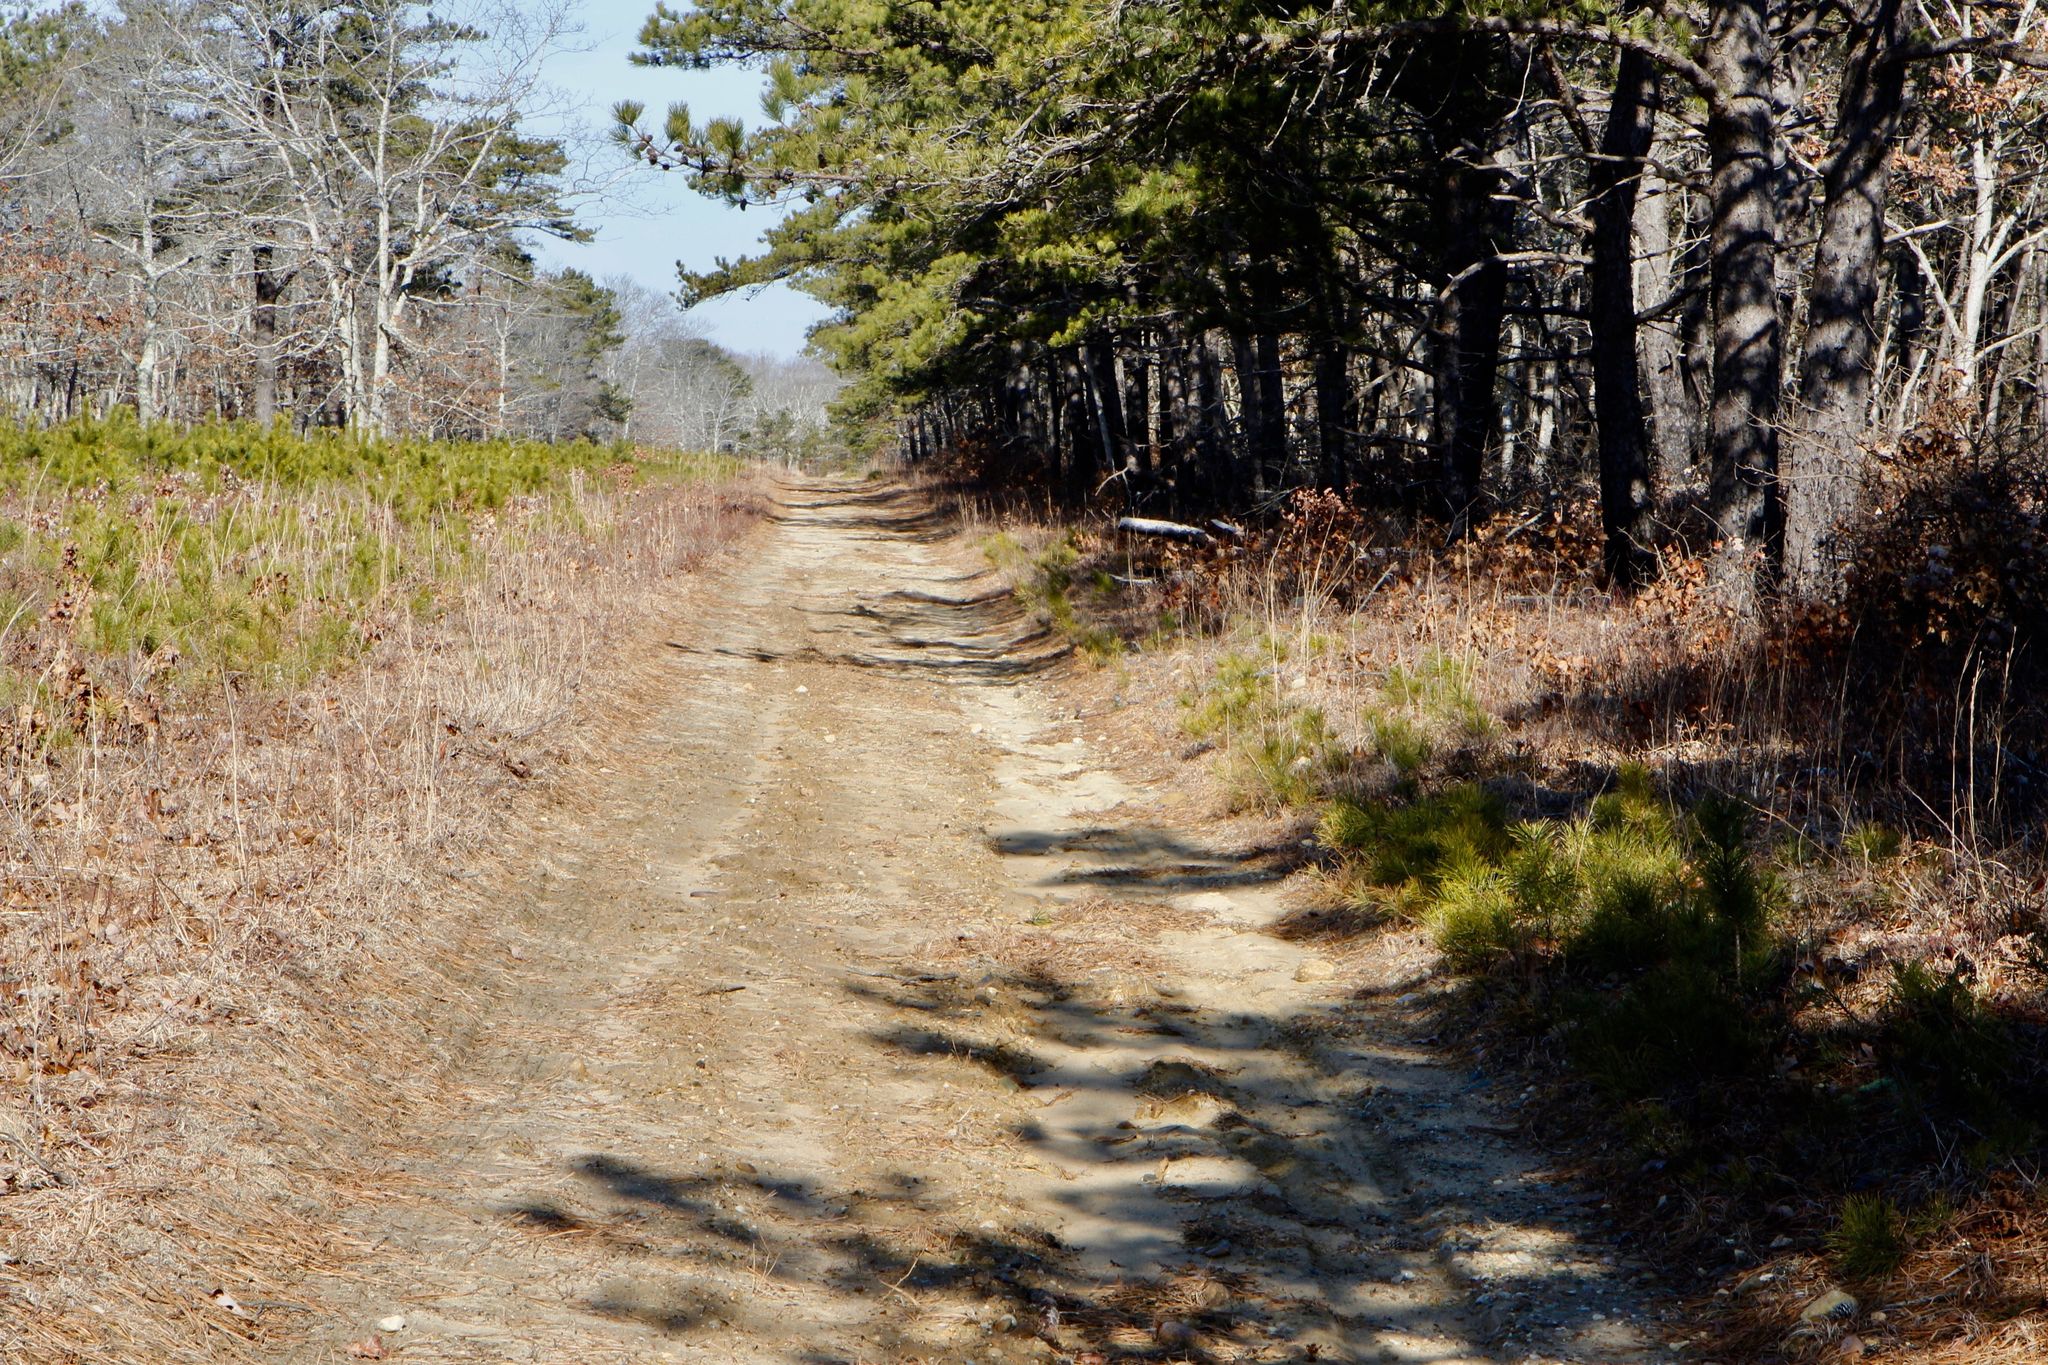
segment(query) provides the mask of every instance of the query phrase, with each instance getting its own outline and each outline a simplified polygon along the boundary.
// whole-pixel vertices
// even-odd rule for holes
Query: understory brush
[[[665,584],[729,546],[757,514],[757,495],[733,461],[589,447],[398,446],[227,429],[178,434],[108,425],[0,437],[0,923],[0,1295],[0,1356],[27,1361],[196,1361],[284,1350],[294,1318],[221,1313],[203,1297],[214,1285],[265,1286],[287,1299],[289,1266],[336,1262],[338,1234],[297,1211],[346,1196],[303,1182],[369,1179],[380,1159],[375,1136],[345,1131],[344,1111],[383,1112],[383,1071],[430,1062],[401,983],[434,969],[435,944],[503,917],[465,890],[502,844],[507,797],[575,762],[583,742],[563,721],[598,713],[620,690],[619,647],[661,627]],[[283,1163],[276,1147],[318,1138],[318,1158]]]
[[[1884,458],[1875,461],[1856,516],[1842,534],[1838,551],[1844,562],[1844,613],[1881,653],[1910,653],[1923,678],[1966,678],[1980,667],[2001,687],[2041,688],[2048,679],[2048,463],[2048,444],[2009,437],[1986,443],[1964,405],[1944,403]]]

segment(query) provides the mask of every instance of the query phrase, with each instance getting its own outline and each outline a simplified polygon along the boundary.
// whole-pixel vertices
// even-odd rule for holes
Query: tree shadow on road
[[[984,1074],[1026,1101],[1004,1149],[1020,1169],[1052,1170],[1050,1202],[1089,1231],[1087,1255],[1064,1243],[1056,1227],[1014,1222],[923,1177],[912,1159],[859,1154],[863,1174],[835,1180],[738,1158],[685,1174],[610,1152],[575,1160],[573,1197],[505,1206],[504,1219],[533,1237],[589,1239],[636,1267],[584,1294],[583,1310],[668,1335],[713,1340],[730,1331],[786,1341],[789,1361],[954,1360],[1041,1361],[1339,1360],[1380,1346],[1419,1361],[1472,1359],[1449,1343],[1541,1336],[1562,1345],[1603,1325],[1598,1268],[1563,1255],[1489,1279],[1490,1312],[1472,1303],[1472,1286],[1444,1271],[1446,1238],[1478,1220],[1564,1245],[1574,1240],[1567,1202],[1519,1189],[1476,1199],[1469,1183],[1413,1179],[1400,1141],[1499,1145],[1498,1130],[1432,1131],[1414,1112],[1439,1102],[1427,1056],[1396,1050],[1377,1058],[1362,1087],[1346,1002],[1307,1022],[1249,1011],[1214,1017],[1168,1000],[1108,1000],[1076,973],[992,968],[981,973],[859,978],[845,988],[873,1019],[872,1046],[916,1065]],[[1077,1104],[1100,1121],[1056,1125],[1037,1116]],[[1100,1053],[1109,1067],[1076,1064]]]

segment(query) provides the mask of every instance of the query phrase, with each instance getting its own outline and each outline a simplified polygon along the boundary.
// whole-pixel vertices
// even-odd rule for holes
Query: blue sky
[[[597,277],[624,273],[665,294],[674,288],[676,262],[703,269],[720,256],[737,257],[754,249],[773,216],[758,209],[742,212],[688,191],[681,176],[647,170],[630,184],[630,201],[597,205],[582,215],[597,237],[587,245],[543,242],[538,253],[550,264],[575,267]],[[741,117],[751,125],[761,122],[759,74],[733,70],[694,72],[637,68],[626,60],[656,0],[580,0],[575,14],[584,29],[573,45],[584,50],[559,54],[546,65],[547,78],[576,104],[576,120],[601,131],[610,124],[609,109],[622,98],[646,104],[649,123],[657,128],[670,103],[682,101],[700,118],[717,115]],[[795,355],[802,350],[806,329],[825,314],[815,301],[778,286],[745,297],[732,297],[702,306],[693,314],[718,342],[735,351]],[[608,167],[624,154],[607,147],[597,153]]]

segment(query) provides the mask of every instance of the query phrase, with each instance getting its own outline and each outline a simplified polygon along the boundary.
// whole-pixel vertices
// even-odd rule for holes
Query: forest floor
[[[437,1066],[376,1093],[380,1173],[331,1216],[348,1253],[293,1294],[311,1306],[293,1360],[809,1362],[1231,1360],[1624,1362],[1667,1358],[1675,1310],[1600,1232],[1601,1206],[1518,1138],[1511,1103],[1431,1035],[1435,984],[1419,940],[1338,956],[1286,928],[1307,860],[1298,823],[1225,816],[1204,764],[1177,760],[1169,699],[1123,699],[1025,614],[979,553],[912,494],[884,482],[787,483],[751,547],[694,589],[690,629],[663,645],[658,697],[610,752],[511,822],[478,900],[502,916],[478,927],[425,1030],[439,1041]]]

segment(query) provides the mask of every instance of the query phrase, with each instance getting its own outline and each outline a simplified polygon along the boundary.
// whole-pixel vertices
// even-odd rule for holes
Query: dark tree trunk
[[[1391,384],[1391,365],[1383,358],[1375,356],[1364,360],[1365,377],[1362,387],[1354,392],[1352,400],[1353,428],[1360,438],[1355,451],[1360,468],[1354,471],[1353,478],[1363,473],[1370,462],[1369,450],[1371,434],[1379,431],[1383,424],[1384,397]]]
[[[1047,473],[1049,486],[1056,488],[1062,486],[1067,462],[1071,459],[1071,438],[1066,419],[1067,407],[1063,381],[1064,369],[1062,358],[1055,353],[1047,356],[1044,379],[1047,444]]]
[[[1325,334],[1315,338],[1315,391],[1319,481],[1324,487],[1342,490],[1350,481],[1349,443],[1356,424],[1355,392],[1351,382],[1349,350],[1335,335]]]
[[[1635,204],[1653,135],[1658,93],[1656,71],[1649,58],[1632,50],[1620,55],[1611,109],[1590,174],[1592,235],[1589,285],[1602,518],[1607,573],[1625,587],[1642,582],[1655,563],[1650,547],[1654,501],[1645,443],[1640,384],[1633,261]]]
[[[1158,388],[1156,446],[1156,458],[1160,475],[1172,498],[1177,497],[1189,417],[1185,349],[1174,331],[1160,333],[1155,367]]]
[[[1066,353],[1062,361],[1062,386],[1066,402],[1064,421],[1067,437],[1067,451],[1065,488],[1068,499],[1077,503],[1085,501],[1092,489],[1102,457],[1101,428],[1092,410],[1094,406],[1089,395],[1090,382],[1085,370],[1085,358],[1078,349]]]
[[[1226,441],[1224,437],[1222,389],[1219,363],[1208,335],[1205,331],[1196,335],[1188,347],[1194,400],[1191,412],[1194,423],[1192,444],[1199,482],[1211,500],[1225,498],[1231,492]]]
[[[1261,328],[1254,341],[1255,379],[1264,420],[1261,425],[1261,439],[1253,451],[1256,495],[1262,500],[1283,483],[1289,451],[1289,436],[1279,336],[1269,328]]]
[[[1429,336],[1434,384],[1430,439],[1442,511],[1462,533],[1481,497],[1484,455],[1498,423],[1496,381],[1506,297],[1506,269],[1498,256],[1511,228],[1506,206],[1494,198],[1501,178],[1479,145],[1470,142],[1448,158],[1442,187],[1444,238],[1443,268],[1446,279]]]
[[[1232,478],[1234,489],[1249,486],[1254,502],[1263,500],[1265,493],[1263,457],[1269,446],[1268,417],[1264,402],[1264,389],[1258,380],[1257,346],[1252,336],[1244,331],[1233,331],[1230,336],[1240,415],[1240,467],[1249,474],[1249,478]]]
[[[1694,460],[1699,412],[1686,358],[1687,313],[1667,308],[1638,329],[1638,361],[1646,407],[1653,495],[1664,500],[1689,479]],[[1677,193],[1646,164],[1644,181],[1638,194],[1635,219],[1637,316],[1646,308],[1668,303],[1685,284],[1681,259],[1674,248],[1672,220]]]
[[[2048,438],[2048,250],[2037,250],[2034,271],[2035,323],[2040,330],[2036,331],[2032,404],[2033,426],[2040,437]]]
[[[1457,535],[1465,532],[1482,498],[1485,459],[1501,428],[1498,380],[1508,281],[1503,254],[1511,248],[1514,218],[1506,188],[1505,166],[1513,145],[1516,78],[1508,71],[1512,46],[1491,37],[1460,35],[1418,44],[1389,77],[1395,96],[1414,109],[1429,134],[1423,154],[1432,216],[1422,248],[1438,292],[1422,341],[1429,384],[1415,396],[1427,405],[1420,424],[1401,434],[1419,436],[1427,453],[1427,493]]]
[[[1082,363],[1086,370],[1091,408],[1095,423],[1100,450],[1100,477],[1106,477],[1126,467],[1128,459],[1124,407],[1119,385],[1114,349],[1108,341],[1098,336],[1083,345]]]
[[[252,392],[252,414],[256,424],[266,428],[273,424],[277,415],[278,380],[280,365],[277,310],[287,284],[287,277],[274,269],[275,248],[267,244],[259,244],[252,248],[252,268],[254,300],[251,312],[251,325],[255,364]]]
[[[1032,368],[1020,345],[1013,348],[1013,369],[1006,388],[1007,402],[1002,437],[1006,455],[1012,455],[1019,450],[1028,450],[1037,444],[1035,395],[1036,385]]]
[[[1051,430],[1048,415],[1047,387],[1042,374],[1042,364],[1035,358],[1024,372],[1024,400],[1023,425],[1020,434],[1023,450],[1030,454],[1044,458],[1051,458]]]
[[[1123,351],[1120,361],[1124,407],[1124,429],[1129,449],[1136,462],[1139,473],[1149,479],[1155,464],[1154,435],[1152,427],[1152,353],[1146,335],[1140,332],[1135,339],[1135,344]]]
[[[1718,87],[1708,121],[1712,208],[1709,248],[1714,316],[1714,357],[1708,445],[1711,508],[1730,552],[1740,560],[1761,550],[1765,583],[1774,586],[1782,555],[1783,503],[1779,477],[1779,417],[1783,340],[1776,282],[1779,174],[1774,155],[1777,143],[1772,77],[1774,42],[1769,25],[1769,0],[1715,0],[1706,48],[1706,64]]]
[[[1828,561],[1831,537],[1855,496],[1876,352],[1875,308],[1880,286],[1891,152],[1903,102],[1904,66],[1897,53],[1907,33],[1904,0],[1875,0],[1854,31],[1842,80],[1834,144],[1824,168],[1824,196],[1801,367],[1802,438],[1795,444],[1787,491],[1786,570],[1788,585],[1798,593],[1824,593],[1837,577]]]
[[[1351,376],[1351,351],[1346,339],[1350,334],[1350,310],[1335,281],[1336,261],[1326,267],[1316,302],[1316,330],[1312,340],[1316,438],[1317,478],[1324,488],[1346,489],[1351,479],[1350,445],[1358,426],[1357,392]]]
[[[1158,351],[1158,329],[1139,326],[1131,328],[1118,352],[1116,368],[1121,381],[1120,392],[1124,408],[1123,430],[1143,485],[1149,489],[1159,454],[1153,399]],[[1144,293],[1136,281],[1125,284],[1125,301],[1134,317],[1147,312]]]
[[[1689,431],[1690,483],[1703,488],[1712,481],[1707,454],[1707,416],[1711,407],[1713,366],[1712,197],[1691,192],[1684,201],[1684,239],[1676,256],[1686,295],[1679,317],[1679,341],[1683,356],[1682,377],[1694,417]]]

